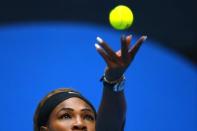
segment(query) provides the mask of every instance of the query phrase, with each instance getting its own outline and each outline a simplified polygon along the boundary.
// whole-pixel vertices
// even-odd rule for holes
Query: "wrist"
[[[123,74],[121,77],[114,79],[108,79],[104,73],[103,80],[103,81],[109,84],[114,84],[119,83],[124,80],[125,80],[125,76]]]
[[[100,81],[103,81],[104,87],[105,87],[113,91],[114,92],[119,92],[123,91],[125,86],[124,87],[125,83],[125,76],[124,75],[120,76],[122,77],[118,79],[113,81],[110,81],[106,79],[105,75],[103,75]]]
[[[124,78],[124,73],[123,75],[124,71],[121,69],[111,69],[107,67],[104,72],[104,77],[105,77],[107,81],[113,81],[111,82],[115,81],[118,81]]]

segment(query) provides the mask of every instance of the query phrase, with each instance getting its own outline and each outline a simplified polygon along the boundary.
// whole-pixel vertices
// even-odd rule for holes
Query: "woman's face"
[[[71,98],[70,98],[60,103],[52,112],[49,118],[49,123],[47,127],[44,128],[48,131],[95,131],[95,118],[94,113],[91,107],[85,102],[79,98],[75,97]]]

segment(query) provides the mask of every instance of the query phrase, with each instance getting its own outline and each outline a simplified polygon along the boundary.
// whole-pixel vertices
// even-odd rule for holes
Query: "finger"
[[[101,47],[99,44],[95,43],[95,45],[96,49],[103,58],[106,63],[108,66],[109,68],[111,64],[112,63],[109,57]]]
[[[118,58],[115,52],[108,46],[106,42],[105,42],[99,37],[97,37],[97,40],[100,46],[104,49],[108,56],[110,56],[112,60],[117,61],[118,59]]]
[[[123,61],[125,61],[126,63],[128,56],[128,52],[131,40],[131,37],[133,36],[130,35],[126,37],[123,35],[121,38],[121,54]]]
[[[143,42],[147,39],[147,36],[143,36],[139,39],[138,39],[134,46],[131,46],[133,47],[129,50],[129,54],[131,60],[135,55],[141,46]]]
[[[121,50],[118,50],[116,53],[116,55],[120,57],[121,55]]]
[[[128,49],[129,47],[131,42],[132,36],[133,35],[128,35],[126,38],[126,42]]]

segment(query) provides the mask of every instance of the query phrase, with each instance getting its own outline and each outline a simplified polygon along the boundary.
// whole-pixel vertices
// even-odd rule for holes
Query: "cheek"
[[[96,122],[87,124],[88,131],[95,131],[95,126],[97,125],[94,123]]]
[[[71,129],[72,121],[61,121],[57,120],[50,123],[50,129],[53,131],[69,131]]]

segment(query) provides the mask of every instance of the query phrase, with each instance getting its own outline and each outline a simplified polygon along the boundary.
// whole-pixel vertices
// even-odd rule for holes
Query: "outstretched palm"
[[[107,65],[106,71],[105,72],[105,76],[107,80],[111,81],[119,79],[124,73],[134,58],[138,50],[144,41],[146,40],[147,36],[143,36],[137,40],[137,41],[130,49],[130,45],[132,37],[131,35],[127,36],[128,37],[122,36],[121,39],[121,48],[119,51],[115,52],[108,46],[106,42],[101,39],[102,38],[97,37],[98,45],[97,43],[95,44],[96,48],[99,53],[103,58],[105,61]]]

